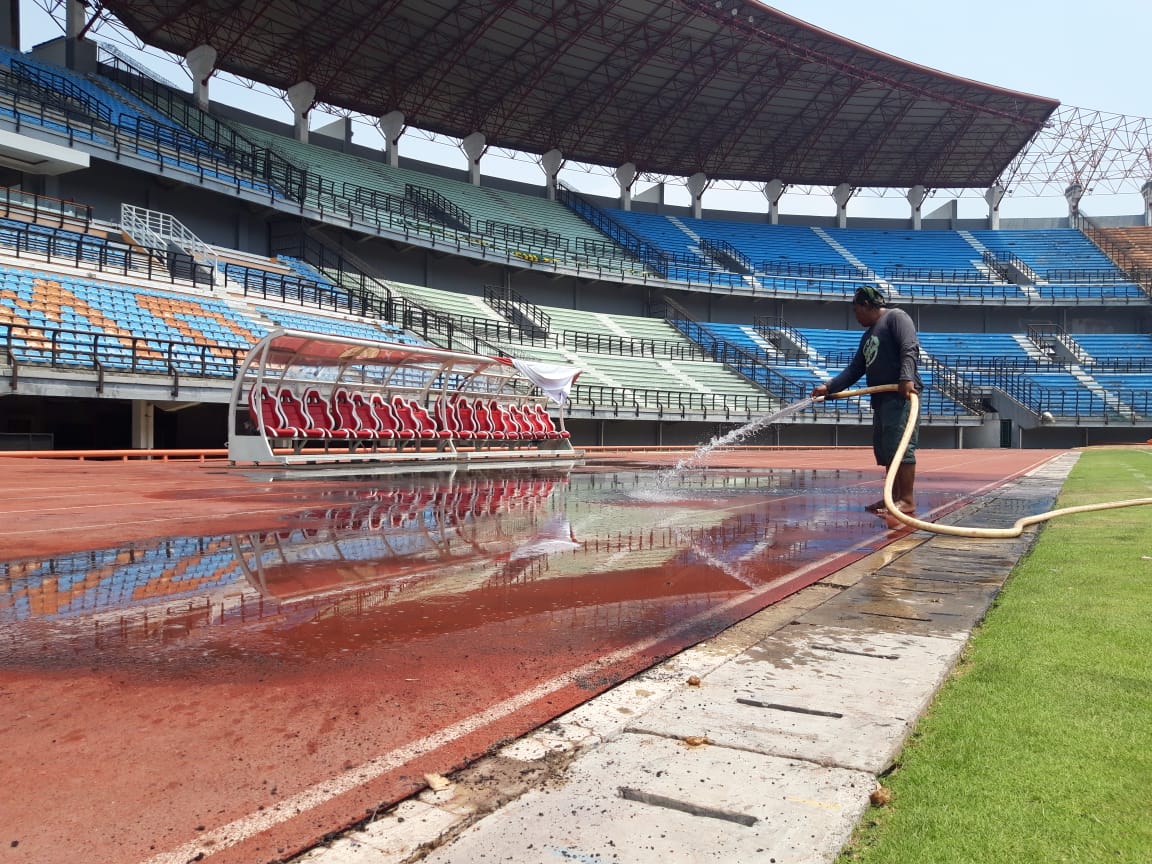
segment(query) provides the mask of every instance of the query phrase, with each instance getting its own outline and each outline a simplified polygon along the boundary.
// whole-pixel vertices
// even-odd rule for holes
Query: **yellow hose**
[[[921,520],[899,510],[892,496],[896,473],[912,436],[919,411],[919,397],[914,393],[908,398],[911,403],[909,417],[895,454],[886,474],[883,492],[883,499],[889,513],[899,521],[913,528],[939,534],[990,539],[1005,539],[1019,537],[1026,527],[1060,516],[1109,509],[1152,504],[1152,498],[1131,499],[1063,508],[1021,518],[1010,528],[987,528],[941,525]],[[824,399],[834,399],[856,397],[879,392],[890,392],[898,390],[897,384],[868,387],[825,395]]]

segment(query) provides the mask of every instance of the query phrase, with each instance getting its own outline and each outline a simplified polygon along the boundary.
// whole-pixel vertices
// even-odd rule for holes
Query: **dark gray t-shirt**
[[[887,308],[877,322],[863,334],[858,348],[850,364],[827,384],[828,393],[836,393],[854,384],[862,375],[866,375],[867,386],[891,384],[906,380],[914,381],[917,392],[922,390],[922,382],[917,368],[920,352],[915,326],[906,312],[896,308]]]

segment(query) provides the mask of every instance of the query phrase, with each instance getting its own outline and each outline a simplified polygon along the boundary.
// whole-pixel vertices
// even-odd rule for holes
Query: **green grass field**
[[[1005,864],[1053,862],[1148,864],[1152,861],[1152,505],[1061,517],[1045,524],[1032,551],[1018,566],[967,649],[961,663],[915,731],[896,766],[883,781],[893,795],[889,805],[871,808],[839,863],[896,864]],[[1152,497],[1152,448],[1085,451],[1065,484],[1057,507],[1123,499]]]

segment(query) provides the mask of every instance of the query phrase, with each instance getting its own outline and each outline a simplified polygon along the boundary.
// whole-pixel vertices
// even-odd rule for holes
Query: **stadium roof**
[[[217,69],[285,90],[305,79],[315,85],[317,101],[377,117],[399,109],[408,125],[458,138],[480,131],[491,146],[538,153],[558,148],[568,160],[613,166],[632,161],[641,173],[734,180],[780,180],[797,184],[950,188],[990,186],[1060,103],[970,81],[905,62],[828,33],[751,0],[489,0],[105,0],[104,4],[144,42],[183,56],[202,43],[217,49]]]

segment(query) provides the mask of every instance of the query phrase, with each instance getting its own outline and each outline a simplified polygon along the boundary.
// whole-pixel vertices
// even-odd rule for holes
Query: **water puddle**
[[[853,472],[709,470],[681,464],[673,476],[655,469],[372,478],[331,484],[330,506],[306,508],[264,530],[202,536],[178,536],[45,558],[0,562],[0,659],[8,664],[113,666],[180,674],[241,670],[259,662],[291,663],[350,654],[358,657],[420,640],[483,631],[490,645],[565,638],[562,631],[581,631],[580,642],[642,635],[780,578],[804,564],[877,534],[876,518],[859,512],[862,476]]]

